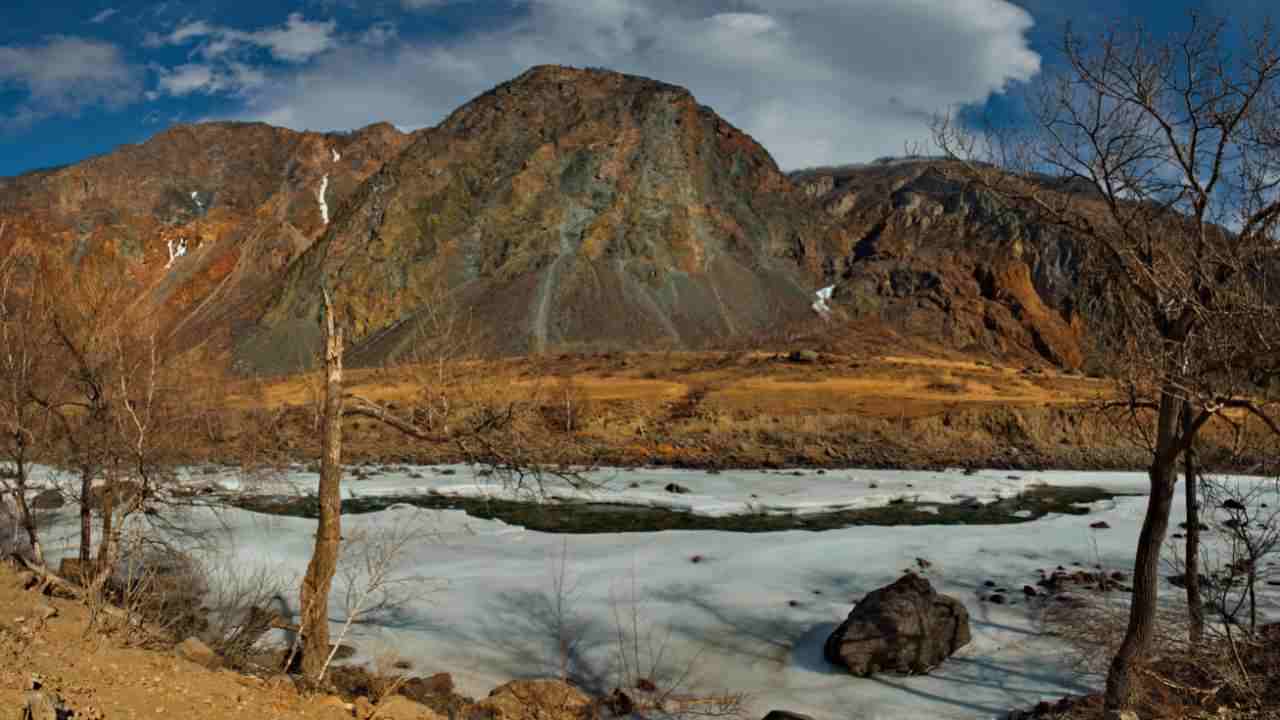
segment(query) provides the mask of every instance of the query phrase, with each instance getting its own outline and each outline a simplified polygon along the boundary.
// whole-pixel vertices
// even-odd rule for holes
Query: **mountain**
[[[347,335],[350,364],[373,365],[405,359],[447,328],[450,343],[478,356],[594,350],[694,349],[766,336],[815,338],[824,345],[887,343],[1079,368],[1088,354],[1076,256],[1071,238],[955,179],[942,161],[918,158],[784,174],[762,146],[676,85],[608,71],[541,65],[465,104],[437,126],[408,134],[382,123],[348,133],[299,132],[252,123],[208,123],[170,128],[145,142],[70,166],[0,180],[0,254],[15,243],[40,246],[84,273],[124,288],[175,348],[196,349],[249,373],[287,372],[315,362],[323,288],[332,291]],[[830,299],[815,302],[815,290],[831,286]]]
[[[964,353],[1047,362],[1079,369],[1089,355],[1086,323],[1081,311],[1078,246],[1065,231],[1036,222],[1029,208],[1020,208],[958,180],[962,173],[948,171],[947,161],[928,158],[903,158],[862,165],[799,171],[791,176],[811,200],[853,238],[853,250],[841,259],[830,305],[841,318],[860,320],[872,319],[908,337],[925,338]]]
[[[235,328],[259,317],[260,305],[285,270],[326,228],[325,213],[339,206],[412,139],[386,123],[343,134],[306,133],[250,123],[207,123],[168,129],[145,142],[70,166],[0,180],[0,222],[7,228],[0,240],[0,253],[17,244],[33,245],[63,258],[79,273],[95,274],[123,287],[159,322],[162,332],[179,347],[228,346]]]
[[[830,259],[848,251],[847,234],[827,216],[812,211],[803,195],[759,144],[699,103],[683,88],[620,73],[547,66],[535,68],[464,105],[438,126],[421,132],[406,149],[356,191],[321,238],[291,266],[260,322],[240,340],[235,351],[242,368],[283,371],[315,353],[322,284],[332,288],[356,363],[377,363],[407,355],[425,322],[444,308],[464,318],[482,352],[509,354],[591,349],[692,348],[813,317],[813,293],[831,270]],[[282,348],[307,348],[293,357]]]

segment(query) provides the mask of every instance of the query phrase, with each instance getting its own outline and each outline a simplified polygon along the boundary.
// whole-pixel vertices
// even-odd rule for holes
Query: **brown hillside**
[[[824,278],[824,260],[847,252],[844,233],[820,213],[814,213],[764,149],[678,87],[620,73],[539,66],[473,101],[427,132],[360,190],[324,237],[292,269],[258,328],[238,346],[238,356],[248,367],[282,371],[298,364],[283,348],[314,346],[322,281],[333,287],[359,363],[376,363],[405,354],[423,312],[446,301],[466,317],[488,351],[506,354],[582,349],[690,348],[812,316],[813,292]]]
[[[76,273],[106,274],[110,282],[130,287],[140,309],[155,315],[179,347],[192,348],[212,339],[227,345],[234,323],[253,316],[253,304],[280,274],[325,229],[318,192],[322,184],[331,213],[409,140],[388,124],[376,125],[348,134],[301,133],[262,124],[210,123],[172,128],[139,145],[128,146],[72,166],[0,180],[0,220],[6,227],[0,252],[16,244],[40,248],[75,266]],[[187,254],[170,264],[170,248],[186,244]]]
[[[906,336],[929,339],[965,353],[1012,359],[1040,358],[1060,366],[1079,368],[1085,360],[1084,323],[1077,309],[1078,264],[1072,239],[1059,230],[1030,222],[1030,213],[950,178],[939,160],[909,159],[796,173],[793,177],[856,241],[852,252],[844,258],[832,303],[840,317],[877,320]]]

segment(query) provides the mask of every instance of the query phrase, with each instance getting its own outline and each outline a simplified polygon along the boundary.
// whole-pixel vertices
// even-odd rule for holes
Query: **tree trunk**
[[[1172,390],[1166,388],[1161,395],[1154,460],[1149,470],[1151,492],[1143,525],[1139,537],[1134,570],[1134,587],[1128,625],[1125,636],[1109,670],[1105,694],[1105,705],[1108,710],[1126,710],[1134,701],[1134,682],[1138,664],[1145,656],[1151,644],[1156,617],[1161,548],[1167,531],[1176,485],[1177,442],[1179,438],[1177,423],[1181,402]]]
[[[79,559],[82,573],[88,571],[92,550],[92,473],[90,469],[82,466],[81,471],[80,504],[79,510],[80,520],[80,536]]]
[[[1205,623],[1203,601],[1201,595],[1199,566],[1200,536],[1198,481],[1193,448],[1189,444],[1184,453],[1185,500],[1186,508],[1186,537],[1184,569],[1189,620],[1189,640],[1193,648],[1198,646],[1203,640]],[[1192,431],[1192,408],[1190,403],[1184,403],[1182,425],[1184,436]]]
[[[305,676],[319,680],[329,651],[328,598],[340,550],[341,531],[340,522],[340,497],[342,433],[342,358],[343,344],[341,332],[335,325],[331,302],[325,293],[325,365],[326,381],[323,420],[322,455],[319,489],[319,515],[315,546],[301,589],[302,670]]]
[[[16,493],[21,526],[27,535],[31,549],[33,562],[38,565],[43,566],[45,562],[41,543],[39,539],[38,532],[30,506],[27,502],[23,490]]]
[[[91,569],[88,565],[82,565],[82,574],[86,575],[87,586],[95,597],[101,591],[110,577],[115,564],[118,546],[117,539],[118,530],[115,525],[115,520],[117,484],[109,475],[102,488],[99,512],[101,523],[100,537],[96,561]]]
[[[18,515],[19,523],[26,534],[31,548],[33,562],[40,566],[44,566],[44,559],[33,511],[26,498],[29,468],[23,455],[19,454],[16,464],[17,480],[14,494]]]

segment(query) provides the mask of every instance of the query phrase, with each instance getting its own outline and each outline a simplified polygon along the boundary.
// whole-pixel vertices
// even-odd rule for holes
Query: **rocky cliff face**
[[[0,180],[0,223],[6,224],[3,245],[32,244],[62,257],[79,272],[108,274],[111,282],[127,284],[160,322],[163,333],[185,348],[212,340],[228,343],[233,325],[256,317],[255,307],[284,271],[327,228],[326,219],[374,172],[404,147],[410,138],[388,125],[376,125],[348,134],[300,133],[261,124],[213,123],[175,127],[144,142],[71,166]]]
[[[762,147],[712,112],[681,87],[611,72],[540,66],[474,100],[419,137],[404,152],[362,186],[319,241],[294,264],[260,323],[237,346],[243,366],[278,371],[294,362],[280,347],[314,347],[322,283],[332,288],[358,362],[379,362],[409,353],[420,318],[445,306],[466,318],[484,351],[510,353],[579,349],[692,348],[812,315],[813,292],[849,246],[844,232],[821,213],[815,213]]]
[[[904,159],[859,166],[804,171],[792,175],[808,196],[849,233],[855,245],[841,261],[831,304],[834,311],[853,318],[877,318],[904,334],[936,340],[956,349],[993,355],[1038,358],[1069,367],[1079,367],[1084,360],[1084,322],[1077,311],[1078,259],[1071,238],[1054,229],[1028,222],[1029,213],[951,179],[938,160]]]

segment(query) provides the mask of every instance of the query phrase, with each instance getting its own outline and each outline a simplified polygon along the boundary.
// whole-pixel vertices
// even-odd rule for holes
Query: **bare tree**
[[[335,657],[341,644],[355,623],[363,621],[372,615],[394,611],[402,607],[410,598],[428,590],[426,578],[409,573],[402,565],[416,543],[432,539],[434,535],[418,512],[409,517],[403,517],[389,525],[368,529],[360,529],[344,537],[343,553],[337,573],[341,581],[343,605],[346,618],[321,671],[320,680]]]
[[[329,652],[329,595],[339,556],[341,539],[341,508],[343,381],[343,337],[341,327],[336,323],[329,291],[324,289],[324,315],[325,343],[324,368],[326,380],[324,402],[321,468],[318,492],[319,516],[314,549],[302,584],[300,597],[302,613],[300,632],[302,639],[302,669],[307,677],[320,679],[328,662]]]
[[[7,497],[13,501],[17,523],[26,535],[34,563],[44,565],[44,557],[29,493],[32,489],[31,474],[36,463],[47,459],[53,444],[54,429],[50,425],[50,417],[35,399],[38,392],[55,379],[46,372],[42,362],[49,349],[48,327],[40,314],[47,301],[48,286],[38,280],[41,272],[33,255],[12,250],[0,260],[0,501]],[[0,240],[6,227],[0,223]]]
[[[455,442],[469,460],[484,464],[505,482],[516,487],[531,487],[540,491],[547,477],[580,486],[586,483],[583,473],[563,465],[551,467],[529,462],[523,456],[523,438],[517,434],[502,436],[501,431],[513,428],[518,406],[512,401],[504,409],[486,404],[472,412],[464,425],[439,427],[428,415],[426,427],[415,415],[401,416],[384,405],[344,392],[343,375],[343,333],[329,290],[325,287],[323,327],[325,342],[324,366],[325,380],[321,469],[318,492],[319,512],[316,541],[300,593],[301,611],[300,636],[303,674],[315,680],[322,678],[331,654],[328,620],[329,597],[341,550],[341,497],[343,416],[359,416],[375,420],[420,441],[434,443]]]
[[[1150,498],[1137,549],[1129,625],[1108,674],[1106,706],[1114,712],[1131,705],[1136,669],[1150,646],[1156,619],[1159,553],[1167,531],[1177,477],[1177,462],[1206,423],[1235,413],[1253,415],[1278,434],[1280,426],[1261,397],[1258,378],[1274,376],[1280,364],[1280,289],[1276,285],[1280,245],[1280,43],[1269,25],[1248,32],[1240,48],[1227,51],[1224,23],[1192,15],[1188,31],[1160,40],[1140,28],[1110,30],[1094,41],[1067,30],[1062,48],[1066,68],[1032,94],[1030,130],[970,131],[949,117],[935,124],[935,142],[956,162],[947,166],[1014,213],[1023,213],[1071,235],[1079,247],[1090,321],[1124,393],[1120,404],[1150,451]]]

